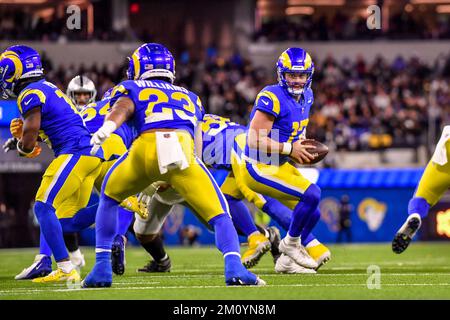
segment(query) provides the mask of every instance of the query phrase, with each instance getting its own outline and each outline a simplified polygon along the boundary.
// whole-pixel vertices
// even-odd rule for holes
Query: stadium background
[[[47,79],[65,91],[68,81],[77,74],[85,74],[97,83],[98,97],[124,77],[125,57],[143,42],[161,42],[175,54],[177,63],[177,83],[199,93],[208,112],[228,117],[237,122],[246,123],[256,94],[265,85],[275,81],[275,62],[280,53],[289,46],[300,46],[311,52],[316,68],[313,83],[315,99],[307,135],[326,143],[332,151],[318,167],[304,169],[312,179],[316,179],[323,192],[321,204],[322,218],[314,232],[322,242],[331,243],[336,241],[339,228],[339,210],[341,196],[348,195],[352,206],[351,221],[352,242],[390,241],[406,216],[407,203],[434,148],[444,124],[450,123],[450,1],[436,0],[385,1],[367,0],[232,0],[160,1],[112,1],[0,0],[0,50],[17,43],[28,44],[41,52]],[[0,247],[26,247],[38,245],[38,227],[32,211],[32,202],[43,171],[52,158],[51,152],[45,148],[40,158],[30,160],[20,159],[14,154],[0,153]],[[198,232],[198,244],[213,244],[214,238],[187,210],[181,209],[167,221],[164,231],[168,244],[181,244],[183,235]],[[450,196],[446,195],[433,210],[419,236],[422,240],[448,240],[450,236]],[[9,121],[18,114],[15,102],[0,100],[0,143],[9,138]],[[370,30],[367,26],[369,5],[379,5],[382,14],[381,29]],[[72,5],[76,5],[80,14],[80,29],[69,30],[67,23],[74,12]],[[93,229],[81,233],[85,245],[93,242]],[[265,216],[254,212],[259,223],[273,223]],[[219,180],[224,172],[214,172]]]

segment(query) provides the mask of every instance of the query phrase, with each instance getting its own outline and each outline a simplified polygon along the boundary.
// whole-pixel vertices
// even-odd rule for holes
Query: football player
[[[392,249],[395,253],[399,254],[406,250],[414,236],[420,228],[422,220],[428,215],[429,209],[437,203],[450,186],[450,124],[444,127],[440,140],[437,145],[434,153],[431,159],[427,165],[418,184],[413,197],[409,202],[408,207],[408,217],[405,222],[397,232],[392,242]]]
[[[133,219],[133,212],[136,212],[136,215],[145,219],[147,214],[146,208],[141,206],[138,201],[136,196],[130,196],[122,202],[119,210],[117,235],[114,239],[112,247],[112,269],[115,274],[122,275],[125,270],[125,248],[127,239],[125,235]],[[133,141],[135,134],[133,130],[128,124],[124,123],[106,140],[102,147],[106,158],[113,159],[102,164],[102,170],[95,183],[96,189],[100,191],[104,179],[107,173],[119,156],[125,154]],[[113,89],[109,89],[104,95],[100,101],[88,105],[82,109],[81,113],[87,128],[93,134],[102,126],[104,119],[110,108],[111,93]],[[95,219],[95,215],[91,217]]]
[[[79,249],[78,242],[77,232],[87,228],[95,222],[95,216],[99,203],[90,201],[86,208],[81,210],[71,217],[65,218],[60,218],[66,247],[68,248],[71,261],[78,271],[85,266],[84,256]],[[126,239],[125,235],[133,219],[133,210],[138,215],[145,217],[146,213],[146,209],[140,206],[136,197],[130,197],[121,204],[118,229],[116,237],[113,246],[113,270],[116,274],[120,275],[124,273],[125,263],[125,256],[124,252]],[[103,147],[105,158],[110,160],[102,162],[102,169],[95,181],[94,185],[97,190],[101,190],[101,184],[106,173],[116,159],[126,152],[133,138],[133,134],[131,130],[128,126],[124,125],[115,132],[108,140]],[[40,245],[40,251],[31,266],[27,267],[14,278],[20,280],[32,279],[44,276],[48,274],[52,271],[51,250],[41,232]],[[101,101],[85,106],[81,113],[86,126],[92,134],[102,125],[104,117],[109,107],[109,91],[104,96]],[[11,132],[14,136],[22,129],[22,125],[21,121],[13,121],[11,124]],[[73,105],[80,105],[84,102],[79,100],[79,96],[74,94],[68,88],[67,93],[74,98]],[[86,84],[90,80],[84,76]]]
[[[173,85],[175,74],[175,64],[171,53],[161,44],[147,43],[136,49],[129,60],[129,66],[127,72],[128,79],[117,86],[111,96],[112,111],[105,117],[104,125],[92,136],[93,154],[112,133],[126,121],[132,121],[137,130],[138,135],[129,151],[118,160],[108,172],[102,187],[102,192],[96,219],[96,263],[93,269],[81,284],[85,287],[106,287],[112,285],[111,258],[111,247],[115,232],[118,204],[129,196],[138,193],[152,183],[158,181],[168,181],[215,231],[217,248],[223,253],[225,268],[225,281],[227,285],[261,285],[266,284],[243,266],[240,260],[238,237],[231,220],[227,203],[221,191],[201,160],[195,157],[194,148],[194,138],[197,121],[202,119],[204,111],[198,96],[184,88]]]
[[[96,97],[97,95],[97,91],[94,82],[86,76],[82,75],[78,75],[72,79],[69,83],[67,87],[66,93],[68,97],[72,100],[79,111],[80,111],[86,106],[91,103],[95,102]]]
[[[80,114],[69,98],[54,85],[45,80],[40,57],[37,51],[24,45],[18,45],[7,48],[0,56],[0,86],[3,96],[17,98],[17,103],[24,125],[15,133],[17,153],[22,157],[33,158],[40,154],[41,149],[38,143],[38,137],[50,145],[56,157],[45,171],[35,199],[34,210],[40,225],[42,234],[51,249],[57,264],[58,268],[47,276],[33,279],[33,282],[41,282],[76,281],[81,278],[71,262],[64,242],[62,228],[59,219],[70,218],[87,205],[96,178],[101,170],[101,163],[104,158],[101,149],[94,155],[90,154],[90,143],[91,136],[84,124]]]
[[[248,209],[242,201],[245,197],[259,209],[267,213],[276,221],[287,230],[292,211],[274,199],[254,193],[247,187],[241,186],[242,190],[237,186],[232,169],[231,153],[236,154],[235,138],[241,136],[245,139],[246,128],[219,116],[207,114],[203,117],[202,128],[202,144],[197,146],[197,152],[201,154],[205,163],[213,168],[229,170],[229,174],[221,185],[221,189],[227,199],[234,224],[237,230],[248,236],[249,247],[242,257],[243,264],[248,268],[256,265],[260,258],[265,253],[265,239],[270,238],[272,254],[276,263],[279,255],[278,247],[279,241],[279,231],[274,226],[267,229],[257,228],[254,223]],[[135,234],[143,246],[154,260],[144,267],[138,270],[144,272],[164,272],[170,270],[170,260],[163,247],[162,241],[158,235],[166,218],[175,204],[183,204],[184,199],[165,183],[159,183],[151,186],[144,191],[142,197],[148,198],[149,219],[142,219],[137,216],[134,226]],[[330,252],[326,247],[316,240],[312,234],[302,234],[307,249],[317,260],[320,266],[330,259]],[[312,270],[288,262],[278,263],[276,267],[277,272],[294,273],[315,273]],[[311,224],[316,225],[319,216],[315,215]],[[265,238],[258,230],[265,234]],[[234,165],[234,169],[239,167]]]
[[[309,120],[309,113],[313,100],[313,93],[311,87],[314,65],[310,55],[301,48],[289,48],[282,53],[277,63],[278,84],[266,86],[257,96],[250,118],[250,122],[241,162],[239,166],[239,174],[236,178],[238,185],[243,184],[255,192],[278,200],[293,210],[289,228],[286,237],[280,242],[279,249],[285,255],[279,258],[285,260],[291,259],[300,266],[305,268],[316,269],[319,265],[307,252],[301,243],[301,233],[311,226],[307,223],[318,214],[318,206],[321,194],[320,188],[304,177],[289,160],[292,160],[300,164],[310,163],[315,157],[309,152],[314,150],[314,146],[302,144],[303,134]]]

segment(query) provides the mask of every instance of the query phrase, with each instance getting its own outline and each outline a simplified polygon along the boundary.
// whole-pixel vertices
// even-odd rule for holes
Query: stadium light
[[[0,3],[3,4],[41,4],[47,2],[47,0],[1,0]]]
[[[345,0],[288,0],[288,5],[291,6],[305,5],[324,6],[342,6],[345,4]]]
[[[443,4],[447,3],[450,4],[450,0],[411,0],[411,3],[414,4]]]
[[[285,14],[288,15],[312,15],[314,12],[314,8],[312,7],[301,6],[299,7],[289,7],[285,10]]]
[[[436,12],[439,13],[450,13],[450,5],[440,5],[436,7]]]

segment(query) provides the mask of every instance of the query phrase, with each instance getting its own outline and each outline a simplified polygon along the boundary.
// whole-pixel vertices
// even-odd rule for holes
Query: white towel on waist
[[[161,174],[165,174],[170,170],[178,168],[181,170],[183,170],[189,167],[189,164],[181,146],[176,132],[156,132],[156,145],[158,160],[159,169]]]
[[[450,125],[448,125],[444,127],[443,132],[439,141],[436,146],[436,148],[431,160],[435,163],[442,166],[446,164],[448,162],[446,146],[446,142],[450,139]]]

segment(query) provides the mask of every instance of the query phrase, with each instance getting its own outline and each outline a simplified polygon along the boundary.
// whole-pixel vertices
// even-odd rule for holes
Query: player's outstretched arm
[[[91,151],[91,155],[95,155],[100,147],[109,136],[126,121],[131,118],[134,112],[135,107],[133,101],[127,97],[120,97],[114,104],[111,109],[110,113],[106,114],[105,120],[103,124],[93,135],[91,139],[91,145],[93,145]]]

